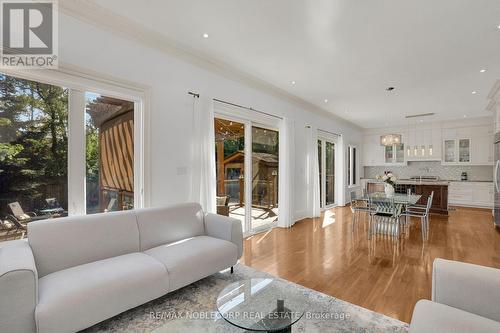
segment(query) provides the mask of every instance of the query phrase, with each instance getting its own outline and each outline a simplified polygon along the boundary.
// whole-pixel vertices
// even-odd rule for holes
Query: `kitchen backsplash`
[[[463,171],[467,172],[468,180],[485,181],[493,181],[493,166],[447,166],[441,165],[441,162],[430,162],[424,161],[420,162],[408,162],[408,166],[390,166],[376,167],[368,166],[364,167],[364,178],[375,178],[376,175],[380,175],[384,173],[384,171],[391,171],[395,174],[397,178],[403,179],[407,179],[413,176],[437,176],[443,180],[460,180],[461,174]]]

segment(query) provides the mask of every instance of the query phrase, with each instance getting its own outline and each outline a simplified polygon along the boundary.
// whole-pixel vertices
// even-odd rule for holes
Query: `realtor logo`
[[[1,0],[1,12],[0,16],[2,20],[1,44],[2,48],[0,67],[51,68],[57,67],[58,36],[57,35],[57,1],[13,0]]]

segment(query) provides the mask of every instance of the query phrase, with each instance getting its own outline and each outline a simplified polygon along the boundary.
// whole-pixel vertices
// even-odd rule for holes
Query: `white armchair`
[[[500,332],[500,269],[493,268],[441,259],[436,259],[433,264],[432,287],[432,301],[420,300],[415,307],[409,331],[414,333],[421,332],[431,333],[436,332],[444,333],[449,332],[457,333],[462,332]]]

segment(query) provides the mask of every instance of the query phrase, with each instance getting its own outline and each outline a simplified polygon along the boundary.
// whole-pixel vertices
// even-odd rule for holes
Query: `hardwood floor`
[[[451,211],[448,217],[431,215],[429,240],[422,244],[419,220],[413,220],[408,237],[403,239],[398,254],[391,240],[380,237],[367,241],[366,224],[362,217],[354,232],[351,231],[351,212],[349,207],[338,207],[325,212],[322,218],[302,220],[289,229],[278,228],[249,237],[244,242],[244,251],[242,262],[247,265],[313,289],[406,322],[410,321],[414,305],[419,299],[431,297],[431,273],[433,260],[438,257],[500,268],[500,230],[493,227],[491,210],[460,208]]]

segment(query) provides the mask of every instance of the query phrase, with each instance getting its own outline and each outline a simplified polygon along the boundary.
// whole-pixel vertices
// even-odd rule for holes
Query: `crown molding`
[[[244,84],[278,98],[283,99],[293,104],[306,110],[342,123],[355,129],[364,130],[361,126],[334,114],[284,90],[268,82],[236,68],[226,63],[220,62],[193,49],[187,47],[157,32],[147,28],[133,21],[97,4],[91,0],[64,0],[59,3],[59,10],[66,14],[79,20],[93,25],[97,25],[120,36],[151,48],[182,59],[202,68],[216,73],[229,79],[240,82]]]
[[[495,100],[491,99],[488,104],[486,108],[486,111],[494,112],[496,107],[497,102]]]
[[[494,84],[489,93],[487,97],[488,99],[495,100],[499,102],[500,102],[500,80],[496,80],[495,84]]]

